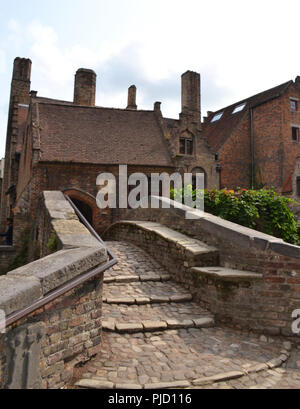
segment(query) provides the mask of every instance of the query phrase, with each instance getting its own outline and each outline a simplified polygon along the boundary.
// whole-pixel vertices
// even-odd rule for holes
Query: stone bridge
[[[109,228],[105,235],[105,245],[80,223],[71,205],[60,192],[43,192],[31,235],[31,254],[39,259],[0,278],[0,309],[6,313],[6,332],[0,336],[0,384],[2,388],[94,388],[98,389],[214,388],[300,388],[300,360],[299,339],[292,329],[294,309],[300,309],[300,248],[287,244],[280,240],[205,214],[198,218],[197,211],[192,211],[193,220],[185,216],[191,209],[169,202],[171,209],[130,210],[125,219]],[[168,201],[160,197],[162,205]]]

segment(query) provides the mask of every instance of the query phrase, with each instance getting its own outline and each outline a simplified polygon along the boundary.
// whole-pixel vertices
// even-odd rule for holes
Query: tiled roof
[[[283,94],[286,90],[294,81],[289,81],[273,88],[260,93],[219,110],[211,113],[203,124],[203,136],[214,151],[217,153],[231,135],[233,131],[239,124],[241,120],[247,113],[250,108],[264,103],[278,97]],[[244,103],[245,105],[244,109],[237,113],[233,114],[234,109]],[[214,122],[211,121],[215,115],[223,112],[222,118]]]
[[[56,104],[52,101],[44,103],[37,99],[39,115],[41,161],[54,161],[84,163],[109,164],[151,165],[162,166],[172,166],[170,154],[165,140],[155,115],[154,111],[137,111],[107,108],[91,107],[85,107],[63,104]]]

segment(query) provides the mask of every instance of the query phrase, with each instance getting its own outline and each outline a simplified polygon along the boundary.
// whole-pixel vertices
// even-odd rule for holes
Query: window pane
[[[294,141],[298,141],[299,131],[299,129],[295,127],[292,127],[292,140]]]
[[[243,110],[246,104],[245,102],[244,104],[242,104],[238,106],[233,110],[233,114],[237,113]]]
[[[297,101],[295,100],[290,100],[290,106],[291,110],[296,111],[297,111]]]
[[[223,112],[222,112],[218,114],[217,114],[212,118],[211,122],[213,122],[217,121],[223,116]]]
[[[180,154],[185,154],[185,140],[186,139],[182,138],[180,140]]]
[[[187,152],[185,152],[189,155],[192,155],[193,153],[193,140],[186,140]]]

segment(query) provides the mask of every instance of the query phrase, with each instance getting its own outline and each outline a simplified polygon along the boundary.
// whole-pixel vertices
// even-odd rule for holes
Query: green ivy
[[[251,228],[282,239],[288,243],[299,244],[299,237],[300,223],[296,223],[295,216],[288,206],[292,200],[278,194],[272,189],[247,190],[243,189],[236,191],[223,189],[225,190],[204,190],[205,211],[212,214],[243,226]],[[171,192],[171,198],[179,201],[180,197],[184,195],[183,189],[177,190],[172,189]],[[197,192],[193,191],[194,200]],[[192,189],[189,185],[188,190]]]
[[[48,250],[52,253],[56,252],[58,248],[58,242],[56,234],[54,231],[52,231],[48,242],[47,245]]]

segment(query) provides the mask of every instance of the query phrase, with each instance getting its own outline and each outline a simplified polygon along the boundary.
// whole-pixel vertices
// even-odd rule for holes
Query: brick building
[[[209,112],[203,123],[203,135],[219,160],[220,180],[221,187],[226,188],[273,187],[279,192],[300,199],[300,138],[299,134],[300,122],[300,76],[294,81],[290,81],[221,109],[215,112]]]
[[[45,190],[60,190],[68,193],[99,233],[121,216],[120,210],[100,210],[96,204],[97,187],[95,182],[100,172],[111,172],[118,178],[119,165],[128,165],[128,174],[140,172],[150,176],[152,172],[160,173],[164,172],[171,173],[175,171],[197,173],[205,173],[207,187],[216,187],[220,184],[215,156],[201,135],[200,82],[200,75],[194,72],[188,71],[182,76],[182,111],[178,120],[163,118],[159,102],[154,103],[154,110],[139,110],[136,101],[136,86],[130,86],[128,93],[128,103],[125,109],[104,108],[95,106],[96,86],[96,74],[92,70],[80,69],[76,72],[74,90],[74,100],[70,102],[40,97],[37,92],[30,89],[31,60],[17,58],[14,63],[10,102],[1,212],[1,222],[13,212],[17,234],[29,223],[35,211],[38,195]]]

